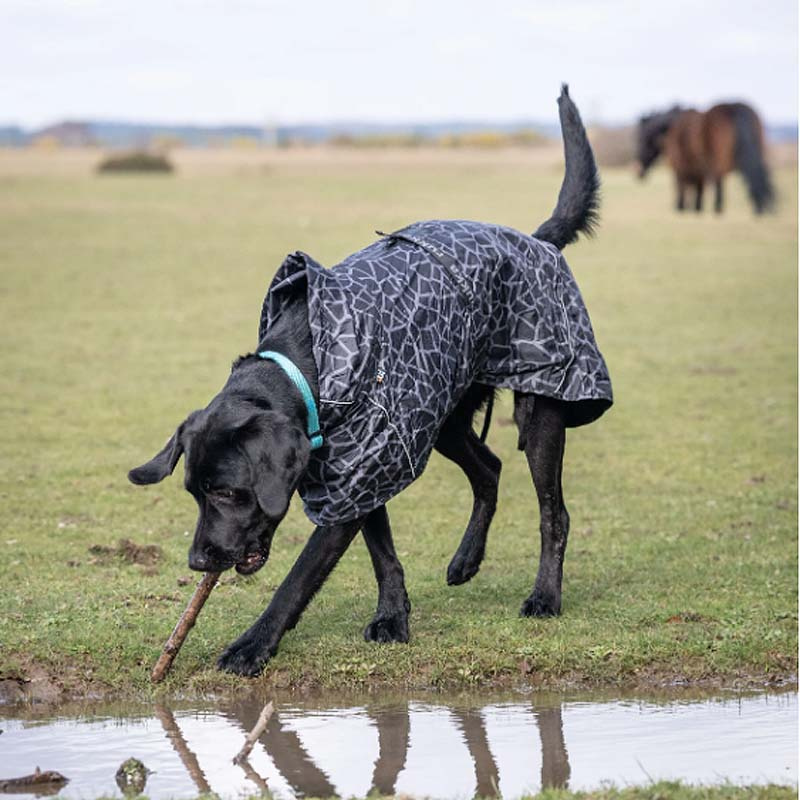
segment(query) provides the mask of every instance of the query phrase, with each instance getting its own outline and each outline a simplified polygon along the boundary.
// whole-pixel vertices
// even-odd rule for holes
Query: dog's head
[[[275,529],[288,510],[290,498],[309,460],[310,444],[305,431],[279,411],[259,409],[249,404],[222,400],[193,413],[180,425],[162,450],[148,462],[129,473],[129,480],[138,485],[157,483],[172,473],[181,455],[185,455],[185,486],[198,503],[199,516],[189,556],[189,567],[197,571],[218,572],[233,567],[241,574],[253,574],[267,562]]]

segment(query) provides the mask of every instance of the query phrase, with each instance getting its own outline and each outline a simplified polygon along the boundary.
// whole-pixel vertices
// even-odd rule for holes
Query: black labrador
[[[134,484],[153,484],[171,474],[181,456],[185,454],[185,485],[199,506],[199,518],[189,556],[189,567],[199,571],[221,571],[233,567],[241,574],[250,574],[262,567],[268,557],[273,536],[311,459],[310,411],[297,383],[278,363],[251,355],[236,360],[226,385],[205,409],[192,412],[154,459],[128,473]],[[383,502],[354,519],[317,526],[298,559],[259,619],[223,652],[218,667],[242,675],[257,675],[277,651],[282,635],[296,625],[302,613],[359,531],[363,532],[378,584],[378,608],[363,634],[369,642],[408,642],[410,605],[404,582],[404,572],[394,548],[386,506]],[[562,569],[570,521],[562,495],[561,478],[566,429],[570,424],[570,403],[555,397],[515,391],[514,418],[519,431],[519,449],[526,453],[541,511],[541,556],[535,584],[520,613],[526,616],[558,615],[561,609]],[[446,573],[450,585],[465,583],[477,573],[484,556],[487,534],[496,506],[501,462],[473,430],[473,416],[493,398],[494,386],[473,382],[462,390],[447,417],[438,425],[434,448],[464,471],[475,495],[468,526]],[[559,102],[566,166],[565,177],[554,213],[533,235],[561,250],[582,232],[589,234],[596,219],[599,181],[594,158],[577,110],[564,86]],[[292,296],[259,344],[258,351],[275,351],[287,357],[302,374],[317,404],[320,393],[306,298],[302,292]]]

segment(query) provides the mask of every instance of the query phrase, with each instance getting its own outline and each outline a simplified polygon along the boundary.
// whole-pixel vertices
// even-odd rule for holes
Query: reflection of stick
[[[246,761],[255,743],[264,731],[273,713],[274,709],[272,701],[269,701],[263,708],[256,724],[249,734],[247,734],[244,744],[239,752],[233,759],[234,764],[241,764]]]
[[[171,711],[158,703],[155,707],[155,714],[161,722],[167,736],[201,795],[211,794],[211,789],[195,755],[189,748],[181,732]]]
[[[158,660],[151,673],[151,682],[156,683],[160,682],[169,670],[186,637],[193,626],[199,613],[209,596],[220,576],[220,573],[210,572],[205,574],[198,584],[186,608],[172,632]]]
[[[263,794],[269,795],[269,788],[267,782],[253,769],[246,757],[237,762],[244,772],[246,777],[251,780],[256,784]]]

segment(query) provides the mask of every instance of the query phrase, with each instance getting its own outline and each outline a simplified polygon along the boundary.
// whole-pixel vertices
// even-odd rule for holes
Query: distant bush
[[[237,149],[255,149],[261,146],[261,142],[256,138],[251,136],[239,135],[231,138],[229,144],[230,147]]]
[[[166,133],[159,133],[151,136],[148,143],[148,152],[155,153],[165,154],[176,148],[184,146],[185,143],[182,137],[176,134]]]
[[[169,173],[173,172],[173,167],[169,160],[164,155],[140,151],[112,155],[103,160],[97,167],[97,171],[101,173],[128,172]]]
[[[44,150],[55,150],[60,148],[61,144],[57,137],[52,135],[46,134],[48,135],[42,135],[35,137],[32,141],[32,146]]]
[[[436,137],[427,137],[419,133],[377,134],[338,134],[328,140],[329,144],[336,147],[363,148],[380,148],[384,147],[409,148],[424,146],[451,148],[467,147],[488,149],[515,146],[538,146],[549,141],[546,137],[534,130],[524,129],[515,132],[495,131],[489,130],[446,134]]]
[[[636,160],[635,139],[635,132],[633,127],[614,127],[592,126],[588,134],[597,162],[601,166],[626,166],[631,164]]]
[[[500,148],[512,146],[518,146],[525,147],[542,145],[548,141],[547,137],[534,130],[525,129],[514,132],[496,131],[482,131],[447,134],[439,138],[436,143],[441,146],[454,148],[461,147],[492,148]]]
[[[338,134],[330,138],[329,143],[336,147],[374,148],[407,147],[418,147],[426,143],[425,137],[414,133],[404,134],[368,134],[362,135]]]

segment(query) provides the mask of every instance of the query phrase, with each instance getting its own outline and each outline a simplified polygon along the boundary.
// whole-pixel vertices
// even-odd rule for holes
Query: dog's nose
[[[191,570],[205,572],[210,571],[210,560],[207,554],[201,551],[196,550],[192,548],[189,553],[188,560],[188,565]]]
[[[188,562],[189,568],[195,571],[208,572],[221,572],[234,566],[235,559],[229,554],[212,544],[205,543],[201,545],[193,544],[189,551]]]

